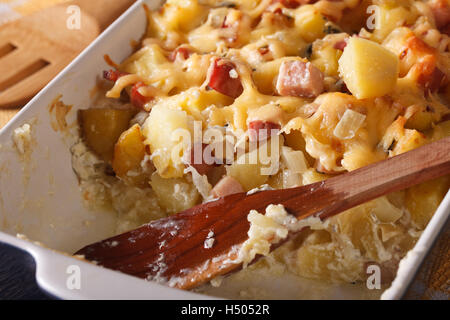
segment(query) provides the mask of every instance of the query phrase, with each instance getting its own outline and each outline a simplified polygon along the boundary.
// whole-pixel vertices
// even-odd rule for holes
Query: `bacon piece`
[[[229,176],[225,176],[217,183],[211,191],[212,196],[215,198],[225,197],[225,196],[233,194],[245,192],[245,191],[239,182],[235,179]]]
[[[184,47],[179,47],[172,51],[172,52],[169,57],[169,60],[173,62],[174,61],[175,61],[178,55],[184,60],[188,59],[193,52],[188,48]]]
[[[450,25],[450,6],[448,2],[448,0],[436,0],[431,3],[430,7],[432,12],[434,16],[437,29],[441,30],[446,28],[446,27]]]
[[[418,78],[417,80],[420,85],[425,89],[425,91],[433,92],[438,91],[440,87],[441,87],[445,84],[446,80],[446,76],[439,68],[435,67],[431,73],[421,73]]]
[[[115,70],[109,69],[111,70],[107,70],[103,71],[103,78],[109,81],[116,82],[119,78],[123,76],[128,75],[128,73]]]
[[[141,109],[144,109],[145,104],[149,102],[152,98],[150,97],[143,96],[143,95],[139,93],[138,89],[142,87],[146,86],[145,83],[141,82],[136,82],[138,83],[134,84],[131,90],[130,96],[130,100],[133,105]]]
[[[216,59],[211,67],[210,72],[208,87],[217,91],[232,98],[236,98],[242,94],[243,90],[242,84],[235,68],[235,66],[232,62],[221,59]]]
[[[341,40],[341,41],[336,42],[333,47],[335,49],[343,51],[347,45],[347,42],[345,40]]]
[[[261,141],[265,140],[277,131],[281,129],[280,125],[272,122],[257,120],[253,121],[251,121],[248,126],[249,128],[248,132],[250,141]]]
[[[321,94],[324,90],[324,77],[321,71],[310,63],[297,60],[293,61],[284,61],[280,67],[276,86],[278,93],[282,96],[295,96],[309,98],[314,98]]]

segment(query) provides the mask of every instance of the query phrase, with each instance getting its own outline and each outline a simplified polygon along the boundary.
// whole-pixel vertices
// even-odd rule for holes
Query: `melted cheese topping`
[[[234,150],[246,148],[247,130],[253,121],[271,122],[281,127],[280,142],[285,151],[301,151],[301,170],[291,171],[297,167],[281,156],[279,170],[263,177],[257,169],[262,165],[234,164],[223,166],[217,175],[229,174],[248,191],[266,184],[273,188],[312,183],[346,171],[350,171],[407,151],[450,134],[449,114],[450,88],[450,40],[444,29],[436,25],[435,3],[440,0],[421,1],[407,0],[398,1],[378,0],[369,1],[349,0],[334,1],[318,0],[293,8],[283,7],[284,1],[262,0],[258,1],[168,0],[160,10],[148,13],[148,31],[140,49],[119,65],[119,71],[130,74],[120,78],[108,93],[109,97],[118,98],[122,90],[138,82],[145,83],[137,92],[148,99],[144,108],[150,114],[143,126],[143,134],[157,172],[153,175],[151,185],[156,191],[161,207],[169,207],[176,200],[166,191],[184,181],[191,181],[191,170],[184,170],[183,160],[175,161],[170,157],[176,145],[171,137],[175,129],[182,128],[193,132],[194,120],[201,121],[203,128],[219,127],[235,134]],[[388,265],[397,263],[417,240],[417,232],[423,229],[448,188],[449,176],[427,184],[425,194],[421,186],[372,201],[331,219],[326,228],[303,235],[293,244],[277,251],[284,254],[283,261],[294,273],[311,278],[350,282],[364,279],[363,265],[371,261]],[[340,60],[346,43],[352,36],[370,40],[373,55],[386,55],[399,69],[377,70],[391,77],[392,86],[382,90],[388,93],[378,97],[364,74],[368,61],[364,61],[364,53],[352,48],[353,60]],[[315,97],[281,95],[280,67],[287,62],[317,68],[322,73],[324,92]],[[242,86],[242,93],[234,97],[211,87],[215,61],[223,59],[233,64],[228,81],[239,80]],[[370,98],[360,100],[347,89],[343,78],[350,79],[359,76]],[[204,198],[217,181],[217,177],[195,176],[196,184]],[[373,30],[368,27],[366,8],[375,4],[379,10],[377,27]],[[197,194],[184,200],[190,205],[200,200]],[[267,245],[263,243],[260,251],[253,252],[266,254]],[[342,68],[342,63],[355,63],[349,68]],[[253,212],[249,218],[263,219]],[[342,69],[354,73],[343,76]],[[174,150],[181,155],[185,150]]]

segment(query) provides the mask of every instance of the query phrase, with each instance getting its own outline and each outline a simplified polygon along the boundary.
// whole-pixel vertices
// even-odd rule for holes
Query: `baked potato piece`
[[[162,177],[156,172],[152,175],[150,183],[152,188],[157,196],[158,204],[170,214],[174,214],[188,209],[196,205],[200,197],[200,195],[194,185],[185,178],[173,178],[167,179]]]
[[[123,132],[128,129],[130,121],[136,113],[136,110],[120,109],[107,109],[91,108],[93,109],[80,110],[78,115],[81,131],[81,135],[90,149],[104,161],[111,162],[113,157],[114,147],[118,139]]]
[[[164,178],[178,178],[184,175],[185,166],[182,162],[182,158],[184,151],[184,147],[191,141],[193,126],[193,118],[184,111],[170,108],[162,104],[158,104],[153,107],[149,116],[143,126],[143,134],[146,139],[144,144],[149,145],[153,157],[152,160],[160,176]],[[185,136],[189,134],[189,137]]]
[[[139,125],[136,123],[133,127],[122,133],[114,147],[114,153],[112,161],[112,167],[117,176],[128,184],[140,186],[144,187],[149,179],[141,164],[146,154],[145,146],[144,142],[145,138],[142,133]]]
[[[302,38],[308,42],[312,42],[318,38],[322,38],[325,34],[325,25],[327,21],[325,18],[317,9],[310,5],[300,6],[296,11],[295,20],[295,27],[298,32]]]
[[[272,136],[269,140],[259,144],[259,147],[239,156],[232,164],[226,167],[227,175],[237,180],[241,185],[245,191],[249,191],[255,188],[257,188],[267,183],[271,175],[275,175],[279,170],[279,157],[284,140],[281,136]],[[265,153],[268,157],[262,157]],[[277,150],[272,148],[279,148]]]
[[[408,210],[411,215],[411,218],[415,225],[422,230],[425,228],[448,191],[450,187],[450,176],[444,176],[444,177],[411,187],[406,192],[406,199],[405,203]]]
[[[389,93],[394,90],[397,80],[399,72],[399,66],[398,57],[390,51],[379,44],[375,42],[361,38],[353,37],[349,39],[339,62],[339,71],[347,87],[354,96],[361,99],[380,97]]]

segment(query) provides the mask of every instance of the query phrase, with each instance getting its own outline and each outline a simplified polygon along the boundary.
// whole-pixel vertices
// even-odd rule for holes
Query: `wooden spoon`
[[[75,253],[84,256],[87,260],[96,261],[99,265],[139,277],[154,280],[173,280],[169,284],[179,288],[190,289],[205,283],[213,278],[240,269],[242,264],[235,261],[240,247],[248,238],[249,223],[247,217],[250,210],[255,209],[263,214],[268,204],[283,204],[288,212],[301,219],[316,215],[322,220],[370,200],[450,173],[450,136],[417,149],[342,175],[309,185],[291,189],[263,191],[249,195],[243,193],[235,194],[197,206],[175,215],[146,224],[137,229],[88,246]],[[211,230],[214,234],[214,245],[210,248],[205,248],[204,243]],[[272,250],[283,243],[272,244]]]
[[[0,108],[22,106],[41,89],[67,65],[111,23],[136,0],[75,0],[48,8],[31,15],[6,24],[0,28]],[[68,11],[69,6],[78,6],[81,10],[79,29],[72,29],[75,25],[70,23],[75,11]]]

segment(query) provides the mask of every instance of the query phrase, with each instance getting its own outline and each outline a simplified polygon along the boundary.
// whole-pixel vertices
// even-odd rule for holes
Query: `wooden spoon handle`
[[[247,232],[250,226],[247,216],[252,208],[262,213],[269,204],[283,204],[287,211],[301,219],[317,214],[324,219],[350,208],[388,193],[406,188],[450,173],[450,137],[398,156],[318,183],[291,189],[263,191],[249,195],[243,193],[231,195],[187,210],[176,215],[147,224],[137,229],[88,246],[77,252],[90,260],[95,260],[102,266],[147,279],[176,279],[174,286],[186,289],[192,288],[204,283],[219,275],[223,275],[237,270],[243,265],[236,260],[239,249],[244,241],[248,239]],[[213,248],[205,248],[204,242],[210,232],[214,234],[215,240]],[[272,249],[282,244],[284,240],[272,245]]]
[[[99,26],[102,31],[105,29],[116,19],[128,8],[137,0],[78,0],[74,0],[65,5],[76,5],[80,7],[82,11],[92,16],[98,22]]]
[[[338,195],[333,203],[328,203],[319,214],[324,219],[330,216],[343,211],[370,200],[386,194],[404,189],[412,186],[450,173],[450,136],[436,142],[397,156],[384,161],[378,162],[355,171],[349,173],[344,176],[329,179],[324,182],[324,186],[328,191]]]

